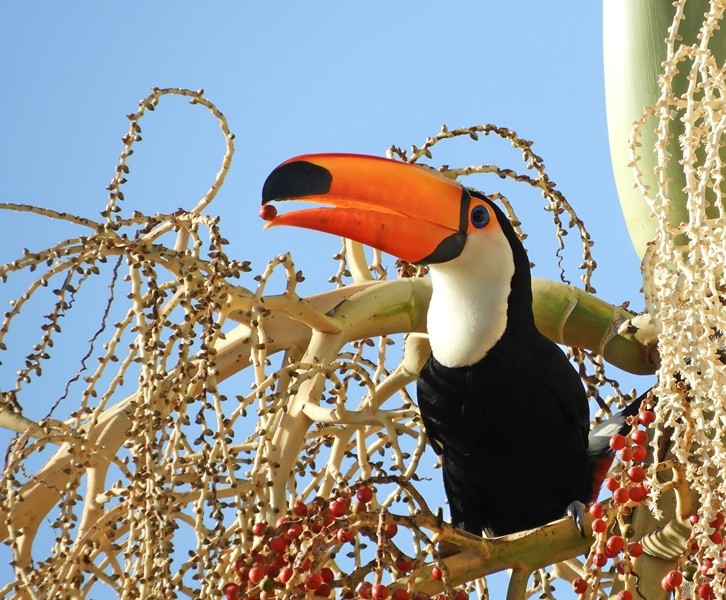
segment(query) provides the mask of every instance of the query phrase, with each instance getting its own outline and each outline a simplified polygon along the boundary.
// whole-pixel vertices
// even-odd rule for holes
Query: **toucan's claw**
[[[443,525],[444,519],[443,514],[443,510],[440,506],[437,510],[436,517],[436,523],[437,527],[441,527]]]
[[[584,522],[584,517],[586,509],[585,505],[579,501],[574,501],[567,507],[566,514],[568,517],[572,518],[579,531],[582,538],[586,537]]]

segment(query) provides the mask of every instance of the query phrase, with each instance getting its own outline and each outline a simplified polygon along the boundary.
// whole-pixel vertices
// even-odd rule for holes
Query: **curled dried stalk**
[[[566,214],[569,218],[567,228],[576,227],[579,233],[583,252],[583,261],[580,266],[583,271],[581,278],[587,291],[594,294],[595,290],[591,284],[592,275],[596,267],[591,251],[593,243],[583,223],[567,200],[548,176],[542,158],[532,151],[533,142],[519,137],[517,133],[510,129],[491,124],[465,127],[449,130],[444,124],[436,135],[429,137],[421,147],[412,146],[410,156],[398,147],[391,147],[388,152],[389,157],[396,157],[410,163],[415,163],[422,158],[433,158],[431,150],[440,141],[468,135],[473,141],[478,139],[479,133],[487,136],[494,134],[507,141],[514,147],[520,150],[526,169],[534,171],[534,176],[494,165],[476,165],[458,168],[444,167],[438,169],[445,175],[454,179],[478,173],[490,173],[540,189],[548,204],[546,208],[552,215],[559,247],[556,253],[560,267],[563,259],[564,241],[567,231],[560,215]],[[510,216],[514,216],[510,205],[506,203]],[[569,283],[562,272],[561,276],[562,282]],[[519,223],[515,216],[515,223]]]
[[[219,596],[239,561],[261,550],[261,540],[251,532],[258,522],[279,533],[279,517],[292,518],[301,503],[322,518],[329,499],[351,494],[358,484],[376,482],[369,508],[343,517],[358,531],[349,556],[330,556],[343,544],[317,525],[298,543],[316,567],[330,565],[343,586],[386,574],[396,585],[446,591],[505,568],[539,569],[582,551],[585,544],[567,522],[499,542],[479,540],[440,522],[422,496],[420,478],[431,462],[419,415],[409,389],[430,351],[423,333],[431,283],[420,277],[388,281],[378,252],[369,265],[363,248],[345,242],[332,290],[304,298],[297,291],[302,277],[289,254],[274,257],[253,279],[249,263],[228,257],[219,219],[203,214],[224,182],[235,147],[223,114],[198,91],[156,88],[129,117],[130,125],[101,220],[6,203],[0,208],[29,211],[88,230],[79,235],[0,267],[2,278],[33,272],[34,278],[0,324],[0,341],[46,288],[53,292],[38,344],[30,350],[11,389],[2,391],[19,409],[31,401],[34,381],[42,377],[79,294],[104,284],[109,298],[91,329],[79,371],[68,378],[62,397],[50,403],[51,418],[16,438],[9,449],[0,487],[0,533],[13,552],[14,581],[1,582],[0,595],[13,599],[49,591],[57,597],[90,597],[105,593],[132,598],[158,595]],[[123,213],[124,186],[134,145],[140,141],[141,122],[168,94],[182,95],[212,111],[226,140],[220,169],[206,195],[191,202],[191,210],[165,214]],[[551,324],[556,341],[579,344],[635,371],[653,370],[654,348],[633,332],[632,315],[563,284],[541,285],[538,320]],[[445,133],[415,152],[412,161],[426,155],[438,139],[493,132],[520,148],[533,175],[500,169],[491,171],[542,190],[551,201],[556,217],[568,210],[529,143],[504,128],[483,127]],[[390,523],[409,530],[409,538],[388,540],[383,533]],[[437,545],[445,541],[465,550],[455,557],[441,558]],[[279,272],[284,279],[284,291],[271,294],[267,283]],[[444,580],[436,583],[430,576],[432,564],[443,564]],[[394,564],[403,555],[413,560],[413,570],[405,572]],[[43,554],[39,540],[51,534],[57,543]],[[168,232],[177,232],[173,248],[163,243]],[[485,581],[477,587],[486,596]]]

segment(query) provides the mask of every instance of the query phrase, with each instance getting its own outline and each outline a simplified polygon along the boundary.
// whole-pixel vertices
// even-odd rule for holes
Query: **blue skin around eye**
[[[489,222],[490,218],[489,212],[482,206],[477,206],[472,210],[471,215],[471,221],[474,226],[478,228],[482,228]]]

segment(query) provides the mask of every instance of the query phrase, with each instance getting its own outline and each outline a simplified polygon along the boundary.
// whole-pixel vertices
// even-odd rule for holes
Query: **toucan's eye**
[[[489,223],[490,219],[490,214],[486,207],[482,205],[477,205],[472,209],[471,214],[471,223],[477,228],[483,228]]]

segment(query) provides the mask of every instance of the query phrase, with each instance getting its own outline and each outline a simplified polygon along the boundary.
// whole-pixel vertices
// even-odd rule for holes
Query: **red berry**
[[[345,543],[349,542],[353,539],[354,535],[352,531],[348,527],[343,527],[337,531],[336,536],[337,540],[341,543]]]
[[[278,579],[281,583],[285,584],[293,577],[294,571],[292,567],[286,566],[281,569],[278,575]]]
[[[715,544],[719,544],[723,543],[724,539],[721,530],[716,529],[713,533],[708,536],[711,541]]]
[[[609,444],[611,449],[615,451],[621,450],[626,446],[627,440],[623,435],[619,434],[614,434],[610,439]]]
[[[276,527],[279,528],[280,528],[285,525],[288,521],[287,517],[283,516],[280,516],[276,522]]]
[[[292,523],[287,530],[286,534],[285,534],[287,538],[291,540],[296,539],[302,535],[303,531],[303,526],[299,523]]]
[[[624,541],[622,537],[613,535],[614,536],[609,537],[605,544],[606,552],[614,557],[618,554],[623,550],[624,546]]]
[[[396,568],[401,571],[405,573],[411,572],[414,567],[414,563],[402,557],[396,561]]]
[[[630,497],[628,489],[624,488],[617,488],[613,493],[613,500],[618,504],[624,504],[629,501]]]
[[[443,573],[441,569],[437,566],[433,566],[431,573],[433,578],[437,580],[441,580],[443,577]]]
[[[632,466],[628,471],[628,475],[632,482],[638,483],[642,481],[645,477],[645,471],[643,467],[639,466]]]
[[[317,573],[308,573],[304,580],[304,587],[308,590],[312,591],[316,590],[320,587],[323,582],[321,575]]]
[[[273,219],[276,217],[277,213],[276,207],[270,204],[265,204],[260,208],[259,216],[264,220],[268,221]]]
[[[410,596],[408,592],[405,588],[397,588],[391,592],[391,600],[409,600]]]
[[[633,600],[633,598],[632,593],[626,590],[622,590],[617,594],[616,599],[617,600]]]
[[[358,501],[365,504],[369,502],[373,497],[373,492],[369,486],[365,485],[362,485],[357,488],[356,495]]]
[[[454,597],[454,600],[468,600],[469,596],[469,594],[462,590],[458,590]]]
[[[589,511],[591,515],[595,518],[600,518],[604,515],[605,511],[604,507],[600,502],[595,502],[589,507]]]
[[[226,584],[223,588],[223,595],[226,600],[236,600],[239,596],[241,589],[239,585],[230,582]]]
[[[371,596],[373,600],[385,600],[388,596],[388,590],[386,586],[381,584],[373,584],[371,592]]]
[[[643,446],[636,445],[631,448],[632,454],[632,460],[637,462],[642,461],[646,458],[647,454],[647,449]]]
[[[656,416],[654,412],[650,410],[641,410],[639,414],[639,420],[641,424],[647,427],[655,421]]]
[[[309,526],[310,530],[315,534],[316,534],[320,533],[323,529],[324,525],[324,523],[322,519],[316,519],[316,520],[312,522]]]
[[[682,583],[683,579],[682,575],[679,571],[671,570],[664,576],[661,583],[662,587],[665,591],[672,591]]]
[[[689,521],[691,525],[695,525],[699,522],[700,518],[698,514],[696,513],[690,514]]]
[[[288,540],[281,536],[270,539],[269,546],[272,551],[278,553],[283,553],[287,550]]]
[[[572,583],[572,587],[574,592],[578,594],[582,594],[586,591],[588,586],[586,581],[581,578],[576,578]]]
[[[322,597],[326,598],[330,596],[331,591],[330,587],[327,583],[323,583],[315,590],[314,595],[317,597]]]
[[[626,574],[632,572],[632,564],[627,560],[620,560],[615,564],[615,568],[618,573],[622,575],[622,574]]]
[[[330,513],[335,517],[340,517],[344,515],[347,510],[347,506],[345,502],[341,499],[336,499],[330,503]]]
[[[713,520],[709,522],[709,526],[715,529],[720,529],[724,524],[725,520],[724,515],[722,512],[718,512],[714,520]]]
[[[416,593],[415,591],[411,600],[431,600],[431,599],[430,595],[424,592],[418,591]]]
[[[395,536],[397,534],[398,528],[395,523],[384,523],[381,528],[384,535],[390,538]]]
[[[236,573],[240,574],[241,572],[246,571],[246,567],[245,560],[242,558],[238,558],[233,565],[233,569]]]
[[[267,527],[266,523],[262,522],[257,522],[259,523],[255,523],[252,527],[252,534],[255,536],[263,536],[267,529]]]
[[[297,501],[293,506],[293,513],[297,516],[302,517],[306,516],[308,512],[308,508],[306,504],[301,501]]]
[[[266,576],[260,584],[264,583],[266,579],[271,579],[276,578],[279,574],[280,566],[276,564],[272,564],[268,566]]]
[[[629,490],[628,494],[630,498],[633,502],[640,502],[646,498],[647,494],[647,488],[641,483],[640,483]]]
[[[618,556],[618,552],[614,552],[614,551],[607,547],[605,547],[604,550],[604,555],[609,559],[614,559]]]
[[[358,595],[359,597],[367,600],[371,598],[372,590],[372,584],[368,582],[363,582],[358,589]]]
[[[597,518],[599,519],[594,519],[592,523],[592,528],[593,532],[598,533],[605,531],[606,527],[606,523],[603,519]]]
[[[633,542],[629,544],[628,551],[631,557],[636,558],[642,555],[643,551],[642,545],[638,542]]]
[[[325,583],[329,583],[333,581],[335,577],[334,573],[331,568],[325,567],[321,569],[320,574],[322,578]]]
[[[267,570],[264,566],[254,566],[249,571],[248,578],[251,583],[255,585],[259,584],[261,580],[266,576]]]
[[[631,460],[633,455],[631,448],[627,447],[620,450],[618,454],[621,461],[626,462]]]
[[[598,567],[602,567],[606,565],[608,558],[605,553],[599,552],[593,556],[593,564],[594,564]]]
[[[620,483],[617,479],[613,477],[610,477],[606,479],[604,483],[606,488],[607,489],[612,492],[616,490],[620,487]]]
[[[710,584],[706,583],[702,583],[699,587],[697,592],[698,596],[701,600],[715,600],[715,595],[712,589]]]
[[[638,445],[643,446],[648,442],[649,437],[647,432],[643,430],[637,430],[631,433],[631,438],[632,442]]]

